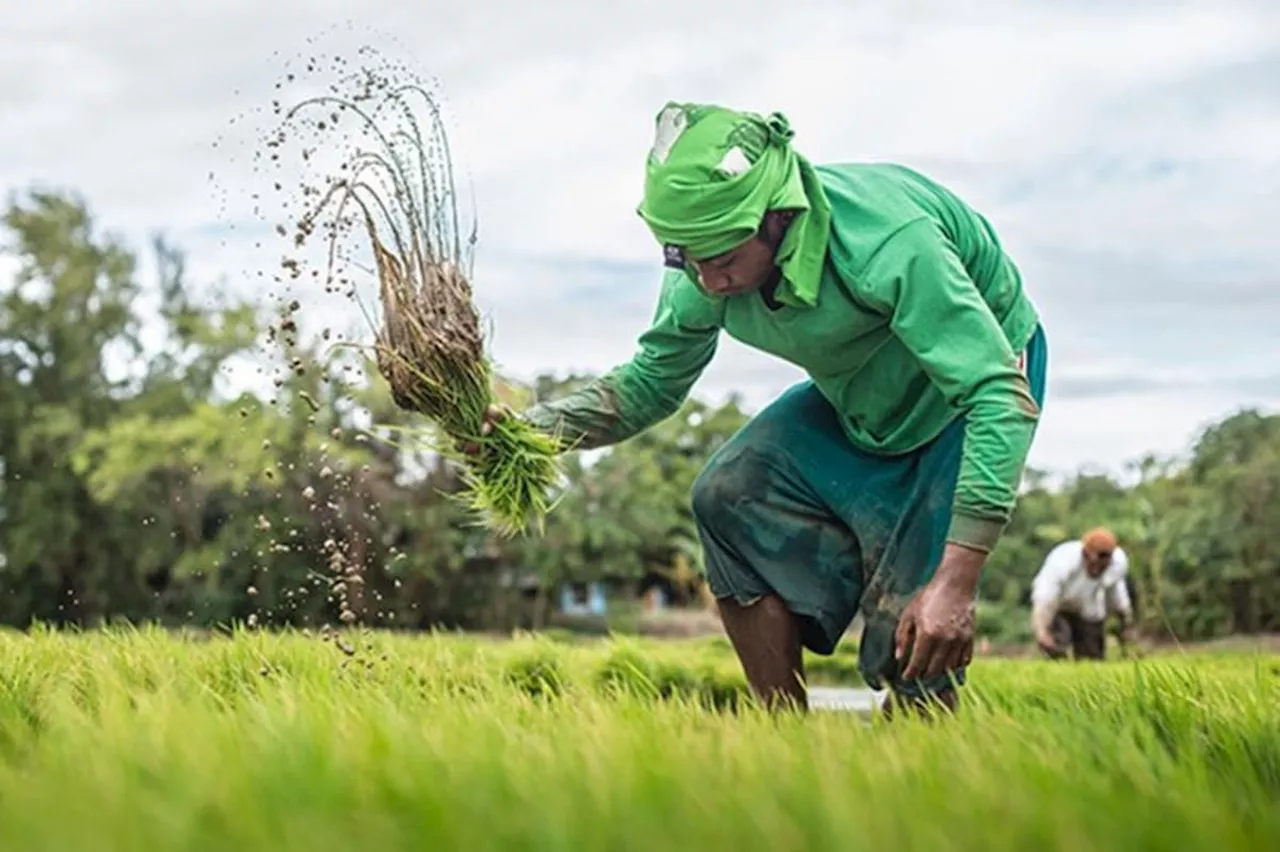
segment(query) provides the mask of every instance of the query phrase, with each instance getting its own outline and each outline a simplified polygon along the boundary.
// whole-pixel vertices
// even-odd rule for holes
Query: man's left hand
[[[896,633],[896,659],[901,660],[908,646],[912,645],[912,654],[901,677],[905,680],[935,677],[968,665],[973,655],[975,627],[975,592],[986,554],[949,543],[934,578],[912,599],[903,612]]]

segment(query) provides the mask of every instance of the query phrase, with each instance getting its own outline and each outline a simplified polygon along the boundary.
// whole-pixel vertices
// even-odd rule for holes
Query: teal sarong
[[[716,598],[732,597],[745,606],[768,594],[777,594],[800,620],[802,645],[818,655],[830,655],[860,610],[865,624],[859,647],[859,669],[874,690],[888,686],[905,695],[935,692],[965,680],[963,668],[931,680],[903,684],[899,675],[906,662],[894,660],[894,635],[904,606],[932,577],[943,555],[963,448],[965,421],[960,417],[928,444],[909,454],[887,457],[860,451],[845,436],[834,409],[809,381],[794,386],[758,414],[712,455],[693,486],[692,501],[710,587]],[[1025,352],[1025,370],[1034,400],[1043,408],[1048,356],[1044,329],[1038,327]]]

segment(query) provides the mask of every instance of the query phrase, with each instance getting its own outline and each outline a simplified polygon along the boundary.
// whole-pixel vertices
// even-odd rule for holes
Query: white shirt
[[[1103,621],[1110,614],[1121,614],[1127,619],[1132,615],[1131,603],[1124,580],[1127,572],[1127,558],[1123,550],[1117,547],[1108,566],[1098,578],[1091,578],[1085,570],[1082,541],[1074,540],[1059,545],[1050,551],[1032,584],[1032,603],[1035,608],[1047,607],[1053,611],[1071,612],[1091,621]]]

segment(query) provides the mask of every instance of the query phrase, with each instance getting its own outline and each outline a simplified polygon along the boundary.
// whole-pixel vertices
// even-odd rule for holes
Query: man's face
[[[683,258],[683,263],[689,275],[697,280],[703,289],[715,296],[725,297],[760,291],[779,273],[775,263],[776,254],[792,218],[792,213],[781,211],[770,211],[765,217],[757,234],[745,243],[718,256],[707,258]]]
[[[774,270],[774,248],[758,235],[741,246],[715,257],[699,260],[690,259],[689,265],[706,291],[716,296],[726,297],[757,291],[768,282]]]
[[[1097,578],[1104,572],[1111,563],[1112,553],[1111,549],[1095,549],[1085,548],[1084,553],[1085,571],[1092,578]]]

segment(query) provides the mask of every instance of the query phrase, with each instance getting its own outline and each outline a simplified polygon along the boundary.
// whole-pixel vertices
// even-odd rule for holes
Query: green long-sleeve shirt
[[[1008,521],[1040,411],[1016,360],[1039,324],[1037,312],[1025,294],[1020,276],[986,220],[947,189],[908,168],[886,164],[846,164],[816,167],[833,210],[826,266],[815,302],[811,304],[780,288],[781,308],[770,308],[758,293],[719,299],[705,294],[686,273],[671,269],[663,279],[655,314],[632,359],[576,393],[534,407],[525,415],[539,427],[559,430],[565,439],[584,449],[620,442],[675,413],[715,354],[719,332],[801,367],[839,413],[847,437],[862,450],[882,454],[904,454],[930,441],[958,416],[968,414],[949,540],[985,550],[992,549]]]

